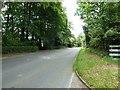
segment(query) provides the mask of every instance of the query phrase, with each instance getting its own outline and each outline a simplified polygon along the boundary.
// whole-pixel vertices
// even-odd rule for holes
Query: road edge
[[[76,70],[75,73],[76,75],[82,83],[90,90],[94,90],[81,78],[81,77],[78,73]]]

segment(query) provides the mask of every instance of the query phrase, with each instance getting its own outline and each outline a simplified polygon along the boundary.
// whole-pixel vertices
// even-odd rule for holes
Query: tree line
[[[41,49],[51,49],[56,48],[60,46],[72,46],[73,42],[73,41],[70,39],[75,37],[71,34],[70,27],[71,29],[71,24],[68,22],[64,7],[62,7],[62,3],[60,2],[5,2],[3,5],[4,9],[2,11],[2,16],[3,14],[2,21],[2,33],[3,47],[16,46],[38,46],[40,50]]]
[[[87,47],[91,47],[97,49],[104,50],[108,50],[109,46],[109,45],[113,44],[111,45],[116,45],[120,44],[120,2],[78,2],[78,6],[76,14],[80,16],[81,19],[84,19],[85,24],[86,23],[83,27],[86,39],[86,43]]]

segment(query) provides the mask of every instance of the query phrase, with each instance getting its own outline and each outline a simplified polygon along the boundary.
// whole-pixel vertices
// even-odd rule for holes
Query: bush
[[[103,51],[99,51],[92,48],[88,48],[87,50],[92,53],[96,54],[102,57],[107,56],[108,56],[108,52]]]
[[[24,52],[34,52],[38,50],[38,47],[36,46],[3,46],[2,49],[2,53],[4,54],[11,53]]]

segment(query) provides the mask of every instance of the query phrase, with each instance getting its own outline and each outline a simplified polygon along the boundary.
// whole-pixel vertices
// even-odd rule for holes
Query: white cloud
[[[74,34],[75,38],[76,37],[81,33],[83,33],[82,25],[84,25],[83,20],[81,20],[79,16],[74,16],[74,15],[76,12],[76,8],[78,7],[76,3],[78,1],[76,0],[64,0],[63,2],[63,6],[66,7],[67,10],[66,11],[69,22],[70,20],[73,24],[72,26],[73,28],[74,29],[70,31]]]

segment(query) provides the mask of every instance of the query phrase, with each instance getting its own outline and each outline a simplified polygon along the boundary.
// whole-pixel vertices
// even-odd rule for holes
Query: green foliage
[[[34,52],[38,50],[38,47],[36,46],[3,46],[2,49],[2,53],[5,54],[10,53],[14,53],[27,52]]]
[[[86,23],[84,30],[86,37],[86,42],[87,46],[89,46],[95,48],[104,50],[108,50],[109,43],[110,44],[120,44],[120,27],[119,29],[120,25],[120,17],[119,19],[120,11],[120,2],[78,2],[79,7],[78,7],[77,11],[76,15],[77,14],[83,18],[85,23]]]
[[[76,42],[77,46],[81,47],[79,46],[84,47],[85,47],[85,35],[80,34],[77,38]]]
[[[107,31],[106,32],[104,35],[106,38],[112,36],[119,34],[120,34],[120,33],[119,31],[118,33],[116,29],[118,28],[111,28]]]
[[[68,44],[72,44],[70,40],[68,39],[72,38],[72,35],[70,30],[71,28],[71,24],[68,22],[66,14],[61,2],[5,2],[4,5],[6,8],[7,9],[2,11],[3,15],[2,25],[3,31],[3,46],[29,46],[33,45],[33,46],[37,45],[39,48],[40,49],[52,49],[55,47],[63,46],[67,46]]]
[[[96,54],[102,57],[104,57],[108,55],[108,52],[103,51],[99,51],[92,48],[87,48],[88,51],[92,53]]]
[[[92,38],[90,42],[90,46],[91,46],[95,48],[97,48],[100,44],[99,45],[100,39],[101,38]]]

